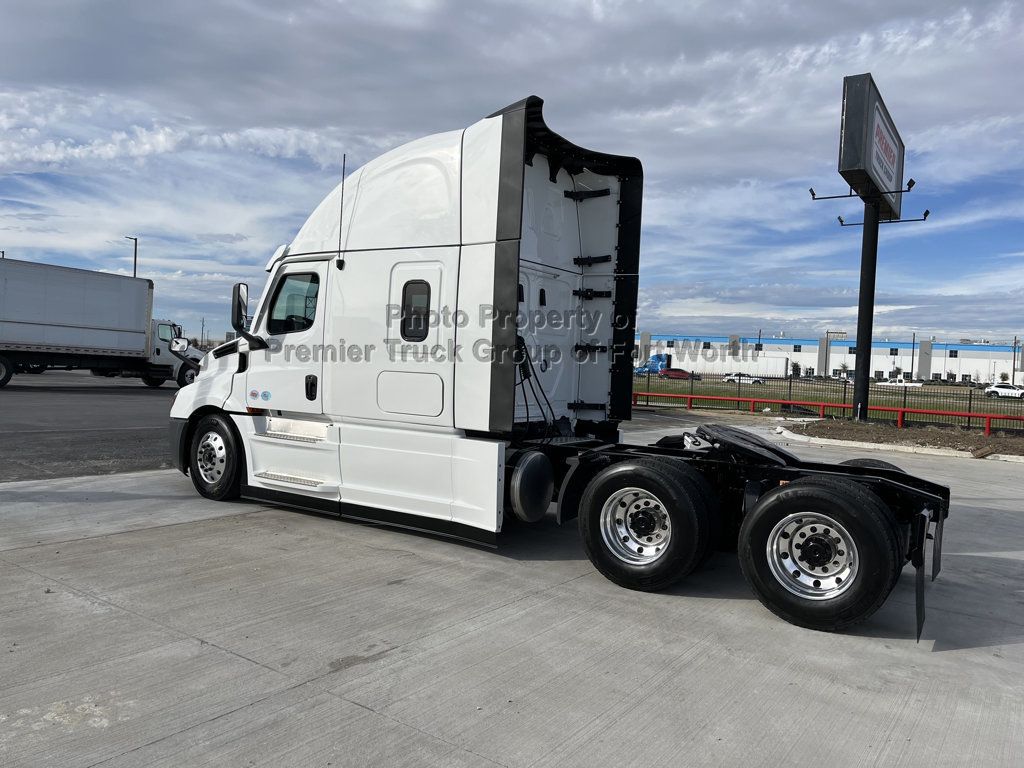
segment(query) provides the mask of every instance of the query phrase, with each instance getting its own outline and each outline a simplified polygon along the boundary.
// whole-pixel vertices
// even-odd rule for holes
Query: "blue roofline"
[[[1010,345],[949,343],[945,342],[932,342],[933,351],[976,351],[1012,353],[1014,348]],[[729,344],[731,337],[716,335],[693,335],[651,334],[651,341],[670,341],[709,342],[713,344]],[[787,346],[796,345],[818,346],[821,340],[816,338],[794,338],[762,337],[761,343],[765,345]],[[872,342],[872,349],[920,350],[922,341],[886,341],[877,339]],[[831,347],[856,347],[856,339],[844,339],[831,341]],[[756,337],[737,337],[741,344],[753,345],[758,341]],[[636,333],[635,341],[639,342],[640,334]],[[1018,345],[1017,351],[1021,352],[1022,346]]]

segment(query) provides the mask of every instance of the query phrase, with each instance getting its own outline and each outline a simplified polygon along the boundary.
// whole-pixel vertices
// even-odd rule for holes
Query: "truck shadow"
[[[71,385],[50,385],[18,384],[16,376],[4,389],[8,392],[47,393],[83,394],[112,393],[125,396],[137,396],[152,397],[162,395],[172,395],[177,390],[177,386],[169,383],[159,388],[148,387],[140,383],[136,386],[127,385],[95,384]]]
[[[937,581],[926,583],[926,618],[921,643],[932,642],[932,652],[941,652],[1024,644],[1024,586],[1020,579],[1022,561],[1019,552],[1008,552],[1004,554],[958,553],[945,552],[943,556],[943,570]],[[886,604],[867,623],[851,630],[850,634],[889,639],[913,638],[914,610],[914,570],[908,566]]]
[[[569,561],[588,562],[575,522],[559,527],[554,521],[546,520],[531,526],[514,526],[500,535],[497,551],[500,556],[523,562],[548,561]],[[686,578],[663,593],[683,597],[754,600],[753,596],[744,580],[734,552],[715,552],[709,560]]]

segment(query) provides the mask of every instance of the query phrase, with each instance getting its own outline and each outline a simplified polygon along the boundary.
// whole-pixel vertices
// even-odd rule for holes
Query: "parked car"
[[[743,373],[729,373],[724,377],[724,381],[729,383],[764,384],[764,380],[762,378]]]
[[[658,374],[661,369],[657,363],[650,363],[650,362],[634,368],[634,376],[640,377],[652,374]]]
[[[675,379],[700,381],[702,377],[700,374],[682,369],[669,368],[665,368],[658,372],[658,377],[664,379]]]
[[[924,383],[907,379],[891,378],[887,380],[878,382],[877,383],[878,386],[900,387],[920,387]]]
[[[1020,398],[1024,397],[1024,388],[1008,383],[998,383],[984,389],[986,397],[1005,397]]]

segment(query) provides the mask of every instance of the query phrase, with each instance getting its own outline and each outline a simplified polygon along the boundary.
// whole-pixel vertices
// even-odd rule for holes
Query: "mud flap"
[[[934,582],[941,569],[942,542],[945,516],[943,512],[939,510],[935,528],[934,541],[932,551],[932,572],[931,577]]]
[[[930,522],[930,513],[926,510],[918,514],[913,519],[911,529],[912,534],[911,561],[915,568],[916,618],[916,638],[919,643],[922,632],[925,618],[925,551],[928,536],[928,530]]]

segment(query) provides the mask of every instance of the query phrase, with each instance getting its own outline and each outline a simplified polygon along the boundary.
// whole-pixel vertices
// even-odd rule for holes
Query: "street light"
[[[132,240],[134,245],[133,260],[133,277],[137,277],[137,267],[138,245],[138,237],[126,236],[125,235],[125,239]]]

